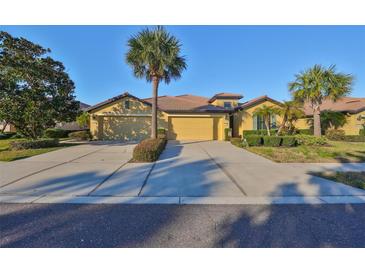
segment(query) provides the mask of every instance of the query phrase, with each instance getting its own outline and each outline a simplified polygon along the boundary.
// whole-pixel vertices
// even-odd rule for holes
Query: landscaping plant
[[[279,147],[281,145],[282,137],[278,136],[265,136],[261,139],[263,139],[263,145],[269,147]]]
[[[151,138],[142,141],[136,146],[135,147],[133,151],[133,160],[137,162],[153,162],[157,160],[164,149],[166,145],[167,141],[166,139],[159,139]]]

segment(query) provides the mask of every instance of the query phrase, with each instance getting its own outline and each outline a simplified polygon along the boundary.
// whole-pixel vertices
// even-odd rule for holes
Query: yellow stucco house
[[[242,135],[242,130],[264,129],[264,123],[261,118],[253,115],[255,109],[264,105],[280,107],[282,103],[267,96],[261,96],[246,102],[241,103],[242,95],[231,93],[218,93],[210,98],[188,94],[177,96],[160,96],[158,99],[158,128],[166,128],[168,140],[224,140],[225,134],[225,129],[231,129],[233,136],[237,136]],[[144,139],[150,137],[151,115],[151,98],[141,99],[126,92],[122,94],[90,107],[88,111],[90,114],[90,130],[94,139],[103,140],[123,140],[127,141]],[[347,134],[358,134],[358,128],[353,129],[352,120],[357,119],[356,116],[349,116],[350,125]],[[275,129],[281,122],[281,117],[274,115],[271,119],[271,127]],[[302,119],[297,126],[299,128],[307,128],[306,119]]]

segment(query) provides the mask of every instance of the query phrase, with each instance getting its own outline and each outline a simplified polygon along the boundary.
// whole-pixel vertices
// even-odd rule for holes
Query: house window
[[[232,108],[232,103],[230,102],[224,102],[224,108],[228,109]]]
[[[257,116],[256,114],[253,118],[253,129],[256,130],[262,130],[266,129],[266,126],[264,120],[262,116]],[[270,115],[270,126],[269,124],[270,129],[276,129],[277,127],[276,119],[276,115]]]
[[[126,109],[130,109],[130,101],[128,100],[127,99],[124,103],[124,108]]]

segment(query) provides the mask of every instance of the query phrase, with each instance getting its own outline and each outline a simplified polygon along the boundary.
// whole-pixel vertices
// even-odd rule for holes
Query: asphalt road
[[[271,205],[267,206],[245,205],[100,205],[52,204],[0,204],[0,230],[1,234],[0,247],[365,247],[365,205]]]

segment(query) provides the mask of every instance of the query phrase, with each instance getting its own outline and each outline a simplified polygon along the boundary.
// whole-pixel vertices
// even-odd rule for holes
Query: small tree
[[[15,38],[5,32],[0,32],[0,118],[14,125],[18,131],[27,137],[35,139],[41,136],[45,128],[54,126],[56,121],[63,122],[69,122],[74,121],[79,110],[79,102],[75,101],[74,90],[74,84],[70,79],[62,63],[54,60],[48,56],[50,50],[46,49],[23,38]]]
[[[126,56],[126,61],[133,69],[134,75],[138,78],[145,78],[148,82],[152,82],[153,86],[152,99],[152,112],[151,135],[152,138],[157,138],[157,103],[159,82],[163,81],[167,84],[173,79],[179,79],[183,70],[186,69],[185,57],[180,56],[181,45],[179,41],[162,27],[158,27],[154,30],[146,29],[129,39],[128,44],[129,50]]]
[[[261,116],[263,119],[265,126],[267,130],[268,136],[270,136],[270,118],[273,114],[274,115],[278,114],[278,109],[274,107],[265,105],[264,105],[259,108],[256,109],[253,113],[254,115]]]
[[[315,66],[299,74],[295,75],[295,80],[289,84],[289,89],[293,96],[294,100],[309,103],[313,113],[314,135],[321,136],[321,122],[320,118],[321,112],[321,105],[324,99],[328,99],[335,101],[344,96],[348,95],[351,91],[353,79],[352,75],[336,72],[335,66],[330,66],[329,68],[325,68],[320,65],[315,65]]]
[[[90,116],[88,112],[82,112],[76,119],[77,124],[82,128],[86,128],[89,124],[90,120]]]
[[[300,103],[293,101],[285,101],[281,107],[277,109],[277,113],[282,117],[282,121],[277,133],[278,136],[282,131],[282,130],[286,128],[290,130],[294,130],[294,122],[296,121],[300,118],[304,116],[304,111],[302,110],[302,106]]]

